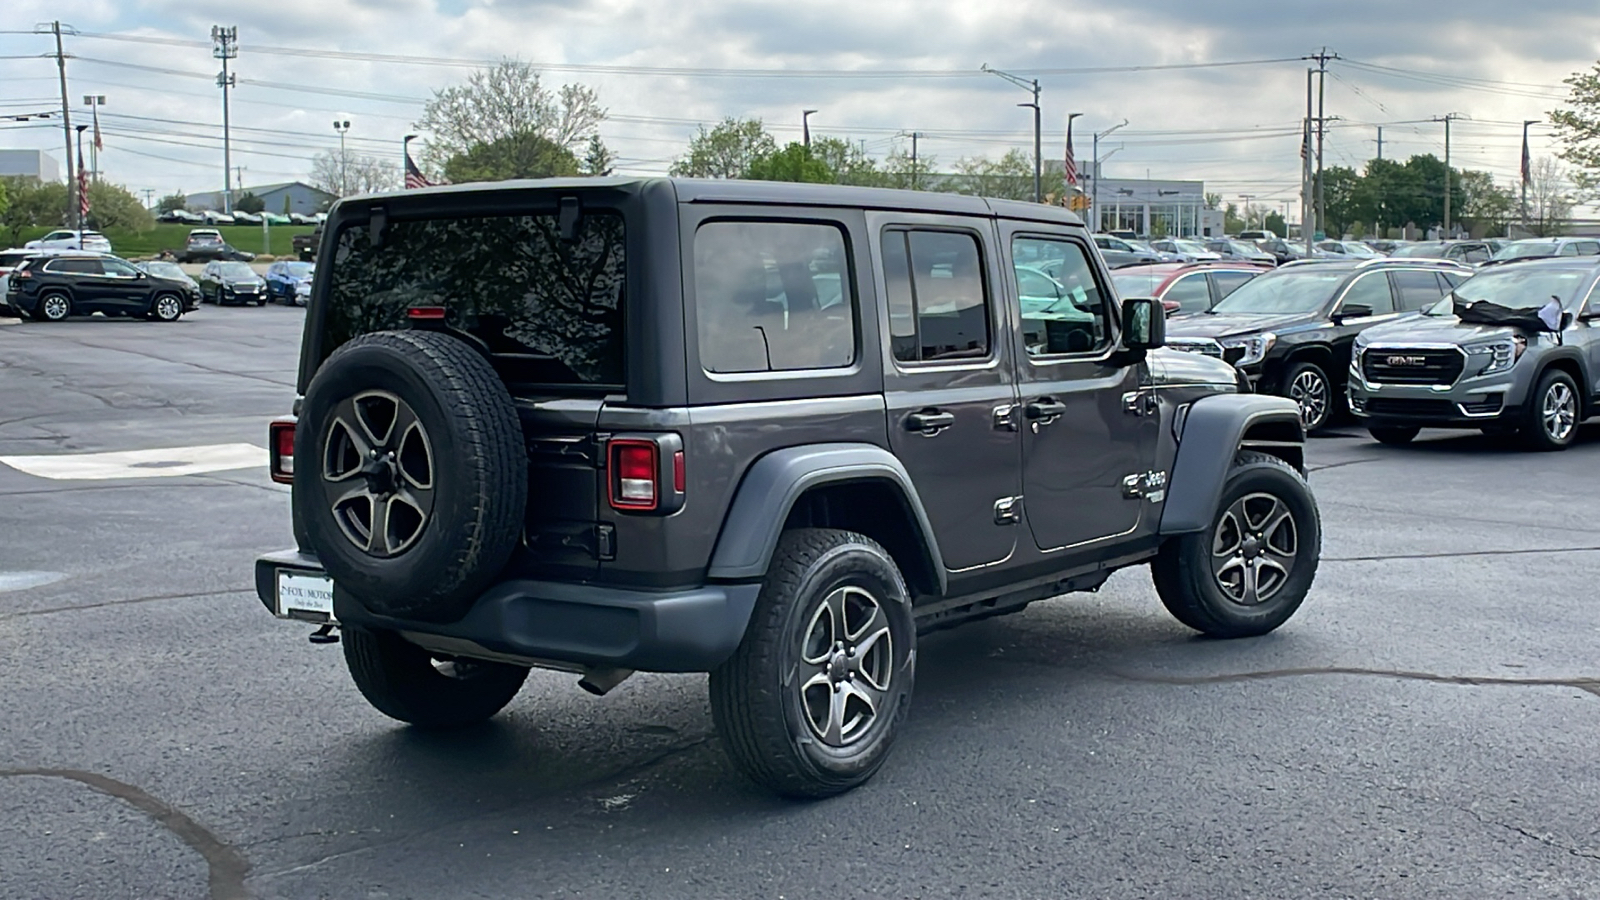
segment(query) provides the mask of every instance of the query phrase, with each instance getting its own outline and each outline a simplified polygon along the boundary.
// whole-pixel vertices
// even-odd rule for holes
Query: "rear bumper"
[[[492,586],[460,621],[449,623],[418,622],[376,614],[334,586],[334,612],[339,624],[397,631],[415,642],[435,649],[449,647],[457,655],[501,659],[510,658],[563,667],[606,667],[665,672],[709,672],[728,659],[741,641],[761,586],[757,584],[717,584],[666,592],[630,590],[604,586],[512,579]],[[323,572],[316,557],[293,549],[260,556],[255,565],[256,590],[267,610],[277,616],[276,571],[283,568],[318,573]]]

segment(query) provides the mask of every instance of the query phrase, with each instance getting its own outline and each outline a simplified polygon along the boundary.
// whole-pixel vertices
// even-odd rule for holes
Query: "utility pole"
[[[803,145],[809,153],[811,142],[811,138],[809,128],[809,116],[819,111],[815,109],[804,109],[802,113],[803,139]]]
[[[1451,182],[1450,159],[1450,124],[1452,120],[1462,117],[1457,113],[1449,113],[1441,117],[1434,117],[1434,121],[1443,121],[1445,128],[1445,157],[1443,215],[1443,232],[1440,238],[1448,240],[1451,233]]]
[[[1315,183],[1317,214],[1317,220],[1326,230],[1326,217],[1323,167],[1325,135],[1325,117],[1324,104],[1327,63],[1329,59],[1338,59],[1337,54],[1329,54],[1325,46],[1320,52],[1310,57],[1318,61],[1317,118],[1316,174]]]
[[[223,126],[224,132],[224,166],[223,213],[231,213],[231,193],[229,189],[232,171],[231,158],[229,92],[235,83],[235,76],[229,73],[229,60],[237,57],[237,26],[213,26],[211,34],[214,44],[213,57],[222,60],[222,71],[217,77],[217,84],[222,91]]]
[[[59,21],[55,21],[50,25],[55,38],[61,97],[63,131],[65,142],[66,165],[69,188],[68,196],[69,202],[68,221],[75,222],[77,230],[82,231],[84,224],[78,194],[78,182],[74,167],[72,131],[65,70],[65,57],[62,41],[63,27]]]
[[[243,172],[248,167],[240,166],[234,167],[234,171],[236,178],[235,183],[238,191],[242,194],[244,190],[243,185]]]
[[[145,196],[145,205],[147,209],[153,209],[153,196],[155,192],[154,189],[146,188],[140,190]]]
[[[991,68],[985,62],[980,70],[997,76],[1032,93],[1033,97],[1032,102],[1016,104],[1018,107],[1032,108],[1034,123],[1034,169],[1033,184],[1034,202],[1043,203],[1042,180],[1042,150],[1040,92],[1040,86],[1037,79],[1028,80],[1012,74]]]
[[[1103,131],[1092,134],[1092,154],[1093,182],[1091,199],[1090,226],[1091,232],[1100,232],[1102,224],[1100,217],[1100,208],[1098,202],[1101,164],[1102,160],[1098,150],[1098,144],[1102,138],[1127,125],[1129,121],[1125,118],[1122,122]]]
[[[912,143],[911,156],[911,190],[918,190],[919,161],[918,150],[918,143],[921,133],[913,131],[910,135]]]
[[[1376,144],[1377,148],[1376,157],[1379,161],[1383,160],[1383,125],[1376,126],[1377,134]]]

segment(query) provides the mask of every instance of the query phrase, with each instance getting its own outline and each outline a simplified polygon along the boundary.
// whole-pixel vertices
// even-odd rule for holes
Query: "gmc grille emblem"
[[[1415,366],[1425,365],[1428,362],[1426,356],[1406,355],[1392,355],[1387,357],[1385,361],[1388,366],[1396,367]]]

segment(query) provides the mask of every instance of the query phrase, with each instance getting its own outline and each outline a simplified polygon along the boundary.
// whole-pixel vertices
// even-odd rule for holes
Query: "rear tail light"
[[[614,435],[607,443],[606,466],[607,495],[610,506],[617,511],[668,515],[676,512],[684,506],[686,477],[682,438],[676,433]]]
[[[294,449],[296,421],[292,419],[274,420],[269,426],[269,472],[273,481],[280,483],[292,483],[294,474]]]
[[[656,508],[660,494],[660,478],[659,449],[654,441],[642,440],[619,439],[609,442],[610,502],[614,508],[628,510],[652,510]]]

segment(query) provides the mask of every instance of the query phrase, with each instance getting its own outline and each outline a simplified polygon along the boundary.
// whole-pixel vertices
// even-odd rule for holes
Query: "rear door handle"
[[[930,409],[926,409],[907,415],[904,421],[905,428],[909,431],[917,432],[927,435],[935,434],[952,426],[955,421],[954,413]]]
[[[1028,419],[1036,424],[1047,425],[1059,418],[1066,410],[1065,404],[1050,398],[1042,398],[1028,402],[1024,408],[1025,414]]]

